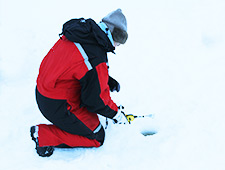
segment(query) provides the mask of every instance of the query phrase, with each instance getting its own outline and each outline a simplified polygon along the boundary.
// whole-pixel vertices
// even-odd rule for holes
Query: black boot
[[[48,157],[52,155],[54,150],[54,147],[50,146],[40,147],[38,141],[38,137],[37,137],[34,135],[36,131],[36,126],[32,126],[30,129],[30,132],[32,140],[35,142],[36,146],[36,148],[35,148],[39,156],[44,157]]]

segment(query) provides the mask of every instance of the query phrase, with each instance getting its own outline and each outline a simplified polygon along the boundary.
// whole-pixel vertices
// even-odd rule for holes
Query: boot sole
[[[30,129],[30,135],[32,139],[32,140],[36,142],[34,135],[35,131],[35,126],[32,126]]]

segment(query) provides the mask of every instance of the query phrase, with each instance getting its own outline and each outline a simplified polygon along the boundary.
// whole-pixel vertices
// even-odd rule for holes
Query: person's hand
[[[120,90],[120,85],[116,80],[109,76],[108,84],[111,92],[115,91],[119,92]]]
[[[123,106],[119,106],[118,109],[118,110],[117,114],[113,117],[114,123],[119,124],[128,124],[128,121],[123,110],[124,110],[124,107]]]

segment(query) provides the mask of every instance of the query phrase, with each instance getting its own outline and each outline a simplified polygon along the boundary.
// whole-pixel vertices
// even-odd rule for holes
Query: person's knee
[[[96,139],[100,144],[100,146],[102,146],[104,142],[105,138],[105,132],[103,127],[100,128],[102,129],[98,130],[100,131],[95,134],[96,138]]]

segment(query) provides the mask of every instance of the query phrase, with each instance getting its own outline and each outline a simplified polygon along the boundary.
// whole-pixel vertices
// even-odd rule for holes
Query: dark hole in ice
[[[151,131],[145,130],[141,132],[144,136],[149,136],[153,135],[157,133],[156,131]]]

